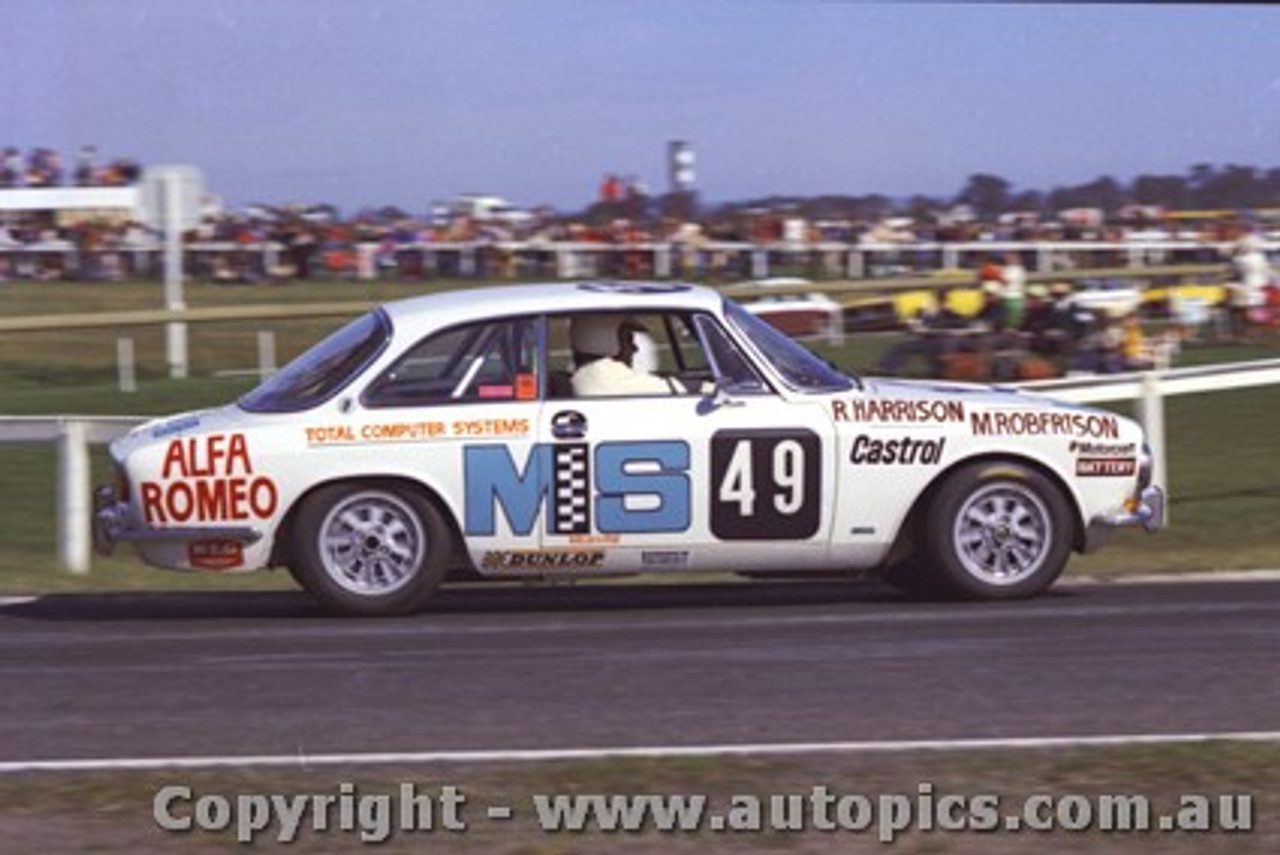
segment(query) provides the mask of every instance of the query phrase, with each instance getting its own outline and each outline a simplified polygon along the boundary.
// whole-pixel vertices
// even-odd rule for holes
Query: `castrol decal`
[[[265,519],[274,515],[279,505],[278,488],[271,478],[254,471],[245,434],[219,434],[171,439],[164,454],[159,479],[140,482],[138,489],[144,520],[151,525],[240,522]]]

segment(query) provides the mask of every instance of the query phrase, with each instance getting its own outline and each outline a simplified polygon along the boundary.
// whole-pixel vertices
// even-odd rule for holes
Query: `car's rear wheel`
[[[1041,473],[1025,465],[1009,462],[988,462],[959,469],[939,488],[928,510],[921,559],[917,570],[926,573],[931,587],[941,593],[977,599],[1008,599],[1032,596],[1046,590],[1062,572],[1070,553],[1073,536],[1073,519],[1068,503],[1059,488]]]
[[[422,496],[410,490],[379,484],[340,484],[321,488],[307,498],[299,511],[293,530],[293,575],[319,603],[335,613],[362,616],[384,616],[405,614],[421,606],[446,575],[450,533],[439,511]]]

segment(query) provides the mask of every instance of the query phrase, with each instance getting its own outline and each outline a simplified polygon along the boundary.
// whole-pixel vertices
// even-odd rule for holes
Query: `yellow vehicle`
[[[1092,309],[1115,304],[1127,311],[1137,308],[1144,313],[1201,316],[1224,302],[1228,290],[1224,282],[1209,282],[1153,280],[1146,284],[1141,279],[1123,283],[1125,287],[1101,288],[1094,282],[1083,280],[1070,284],[1081,306]],[[892,293],[854,296],[842,300],[847,329],[889,329],[901,327],[910,319],[936,308],[940,286],[931,289],[923,288]],[[962,316],[973,317],[980,313],[983,303],[983,292],[977,282],[950,286],[946,299],[948,308]],[[1105,280],[1118,287],[1117,280]]]
[[[1152,285],[1143,290],[1142,303],[1144,307],[1153,307],[1163,305],[1169,305],[1171,309],[1179,303],[1200,303],[1210,306],[1222,304],[1228,295],[1225,283],[1205,283],[1185,282],[1171,284],[1161,283]]]
[[[937,308],[938,292],[943,285],[932,288],[913,289],[890,294],[880,294],[851,297],[842,301],[844,307],[846,327],[852,329],[886,329],[900,327],[913,318]],[[945,302],[951,310],[965,317],[975,317],[983,306],[983,292],[977,282],[950,286]],[[942,276],[954,276],[956,271],[942,271]]]

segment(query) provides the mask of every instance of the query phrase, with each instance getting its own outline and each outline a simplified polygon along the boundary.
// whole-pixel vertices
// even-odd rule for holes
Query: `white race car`
[[[337,330],[232,405],[141,425],[110,445],[120,483],[96,491],[95,542],[104,555],[120,540],[134,543],[148,563],[169,569],[238,572],[284,566],[320,603],[341,614],[398,615],[417,609],[452,571],[516,578],[723,570],[752,574],[879,569],[900,586],[954,596],[997,599],[1037,595],[1058,577],[1071,553],[1096,547],[1100,531],[1118,525],[1163,525],[1164,493],[1151,483],[1152,461],[1139,425],[1119,415],[992,387],[857,378],[840,372],[714,290],[679,283],[584,282],[464,290],[389,303]],[[657,372],[670,378],[671,393],[575,398],[570,382],[569,324],[585,314],[621,314],[652,337]]]

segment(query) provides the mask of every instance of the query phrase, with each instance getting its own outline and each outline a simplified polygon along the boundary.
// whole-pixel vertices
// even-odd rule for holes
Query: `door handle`
[[[556,413],[552,418],[551,432],[556,439],[580,439],[586,436],[588,426],[586,417],[581,412],[570,410],[564,410]]]

